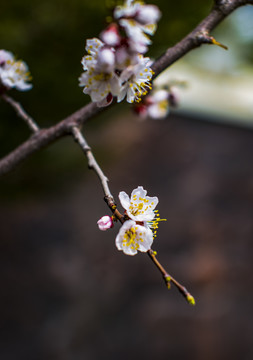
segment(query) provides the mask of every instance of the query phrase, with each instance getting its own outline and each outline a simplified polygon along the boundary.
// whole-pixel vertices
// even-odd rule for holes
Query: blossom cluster
[[[151,88],[151,80],[154,73],[151,68],[151,62],[149,57],[143,57],[151,43],[149,36],[154,34],[161,14],[157,6],[153,5],[147,5],[142,2],[136,2],[133,0],[126,0],[124,5],[116,7],[113,12],[113,21],[100,35],[100,39],[97,38],[87,39],[85,48],[87,53],[81,61],[84,71],[79,78],[80,86],[84,86],[83,93],[90,95],[92,101],[97,103],[98,106],[107,106],[112,102],[113,97],[117,97],[117,101],[121,102],[126,96],[127,102],[131,103],[140,101],[142,96],[146,95]]]
[[[120,229],[116,239],[116,247],[128,255],[136,255],[138,251],[143,252],[147,252],[151,247],[153,240],[156,235],[156,230],[158,227],[158,222],[162,220],[155,209],[158,203],[158,197],[151,197],[147,196],[147,191],[141,186],[137,186],[139,187],[133,190],[130,197],[123,191],[119,193],[119,199],[123,208],[125,209],[125,216],[126,220]],[[111,217],[105,216],[98,221],[99,230],[105,230],[111,228],[113,224]]]
[[[32,84],[26,82],[32,80],[27,65],[23,60],[15,60],[14,55],[10,52],[2,49],[0,52],[0,88],[3,90],[8,90],[12,88],[16,88],[18,90],[23,91],[28,90],[32,88]]]

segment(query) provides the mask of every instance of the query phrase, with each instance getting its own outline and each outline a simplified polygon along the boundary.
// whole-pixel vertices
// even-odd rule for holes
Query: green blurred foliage
[[[36,0],[12,0],[1,3],[0,28],[1,48],[13,52],[17,57],[27,62],[33,78],[33,90],[23,93],[14,90],[10,93],[14,98],[22,103],[27,112],[33,116],[41,127],[46,127],[54,124],[89,102],[89,97],[83,94],[81,89],[78,85],[78,78],[82,70],[80,62],[85,52],[85,39],[95,37],[106,27],[106,17],[112,13],[110,9],[114,0],[105,1],[97,0]],[[180,0],[176,1],[161,0],[150,2],[159,6],[163,15],[159,23],[157,32],[153,38],[153,43],[148,54],[151,57],[157,57],[169,46],[173,45],[195,27],[208,13],[212,5],[212,1],[194,0],[196,1]],[[49,168],[52,177],[56,177],[57,173],[61,178],[68,171],[74,171],[78,162],[83,163],[82,153],[75,162],[63,145],[58,145],[49,150],[45,151],[41,154],[36,154],[30,159],[26,161],[24,166],[15,171],[15,178],[17,183],[29,173],[29,169],[37,169],[38,173],[37,178],[33,174],[33,182],[43,182],[39,174]],[[8,105],[1,102],[0,111],[0,155],[2,156],[11,150],[27,138],[29,134],[28,130],[22,122]],[[53,157],[54,151],[59,146],[58,153],[64,154],[64,164]],[[7,184],[14,175],[8,175],[3,182]],[[119,104],[117,110],[127,105]],[[94,126],[103,123],[99,120]],[[104,116],[109,117],[110,111]]]

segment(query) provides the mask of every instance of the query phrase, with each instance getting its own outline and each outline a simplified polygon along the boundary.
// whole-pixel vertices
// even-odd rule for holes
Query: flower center
[[[130,201],[129,212],[130,210],[131,214],[135,216],[143,214],[149,210],[154,203],[152,201],[151,205],[146,204],[149,203],[149,200],[141,197],[138,198],[138,200],[136,195],[133,196],[133,201]],[[139,201],[138,203],[136,202]]]
[[[166,100],[162,100],[164,101],[160,101],[158,107],[159,105],[159,109],[163,111],[163,110],[167,110],[168,106],[168,101]]]
[[[139,248],[139,246],[138,242],[142,242],[144,241],[142,237],[143,234],[141,233],[137,234],[137,227],[131,227],[130,229],[125,232],[123,239],[123,246],[131,247],[131,249],[136,250],[140,249]]]

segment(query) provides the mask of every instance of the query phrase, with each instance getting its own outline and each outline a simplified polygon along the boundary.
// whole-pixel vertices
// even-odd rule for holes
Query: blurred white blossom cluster
[[[83,93],[90,95],[92,101],[97,103],[98,106],[107,106],[112,102],[113,97],[117,97],[118,102],[122,101],[126,96],[128,103],[139,102],[142,96],[146,95],[151,88],[151,80],[154,73],[151,68],[151,62],[149,57],[143,57],[151,43],[149,36],[155,34],[157,23],[161,16],[160,10],[154,5],[147,5],[142,2],[138,2],[133,0],[126,0],[123,6],[116,6],[113,12],[113,21],[100,35],[100,39],[96,38],[86,40],[86,50],[88,54],[83,57],[82,62],[84,72],[79,77],[80,85],[84,87]]]
[[[18,90],[23,91],[28,90],[32,88],[32,84],[26,82],[31,80],[30,72],[29,72],[27,64],[21,60],[15,60],[14,55],[10,52],[2,49],[0,52],[0,87],[1,91],[5,91],[15,87]]]
[[[142,252],[146,252],[151,249],[153,239],[156,235],[156,231],[159,222],[166,219],[159,219],[159,215],[155,209],[158,203],[158,197],[151,197],[147,196],[147,192],[142,186],[138,186],[138,188],[132,191],[131,198],[123,191],[119,193],[119,199],[123,208],[125,209],[125,216],[126,220],[122,226],[116,238],[116,247],[128,255],[136,255],[138,251]],[[103,231],[113,227],[113,221],[111,216],[103,216],[98,222],[99,229]]]
[[[169,113],[170,107],[175,107],[178,101],[174,90],[167,88],[158,89],[154,88],[154,89],[148,96],[144,97],[143,101],[137,104],[135,104],[134,109],[135,113],[144,119],[148,117],[154,119],[164,119]]]

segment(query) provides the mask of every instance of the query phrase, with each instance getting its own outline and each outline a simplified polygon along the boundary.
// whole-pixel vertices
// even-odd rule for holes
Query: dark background
[[[223,125],[223,118],[211,119],[173,113],[164,121],[137,121],[127,105],[121,104],[100,115],[85,126],[84,131],[98,161],[109,178],[111,190],[115,196],[123,190],[129,193],[140,184],[147,190],[149,195],[159,197],[159,213],[168,221],[161,224],[154,246],[159,258],[169,272],[187,287],[196,298],[197,306],[190,307],[175,288],[167,290],[157,270],[144,253],[131,258],[117,251],[114,242],[119,226],[104,233],[98,230],[96,221],[108,212],[100,185],[95,174],[87,170],[86,160],[81,151],[71,138],[62,139],[52,146],[34,155],[1,179],[0,195],[1,233],[0,251],[1,309],[1,335],[0,358],[4,360],[51,360],[144,359],[249,360],[253,358],[252,291],[253,186],[253,169],[252,164],[253,138],[252,129]],[[1,47],[12,51],[28,63],[33,76],[34,89],[26,93],[12,92],[12,96],[20,101],[41,126],[50,126],[85,104],[88,100],[79,87],[77,79],[81,71],[80,60],[84,53],[85,38],[97,35],[104,28],[104,18],[108,13],[103,1],[12,1],[1,4],[0,25]],[[197,24],[209,11],[212,2],[158,1],[163,13],[150,55],[155,56],[177,41]],[[6,104],[0,103],[0,152],[4,155],[28,137],[28,129]]]

